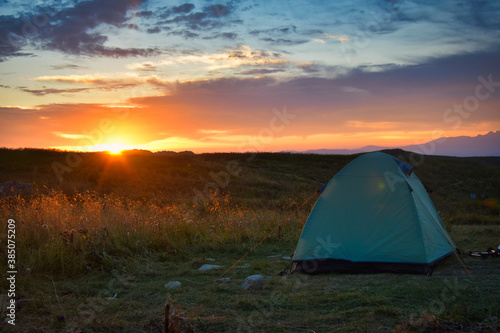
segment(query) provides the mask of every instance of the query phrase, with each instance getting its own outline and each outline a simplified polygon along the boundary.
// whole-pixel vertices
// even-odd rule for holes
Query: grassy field
[[[53,151],[0,149],[0,183],[10,180],[34,183],[34,196],[0,198],[0,218],[6,225],[8,218],[16,221],[17,299],[16,328],[2,321],[1,331],[32,332],[163,332],[163,312],[167,296],[184,331],[214,332],[500,332],[500,258],[482,259],[462,256],[474,279],[468,275],[455,256],[440,263],[432,276],[380,274],[370,275],[278,275],[291,261],[281,258],[292,255],[304,223],[316,199],[315,191],[356,156],[329,156],[261,153],[257,154],[212,154],[164,156],[144,155],[73,154]],[[463,251],[488,249],[500,245],[500,158],[460,158],[412,155],[401,151],[390,151],[396,156],[418,164],[416,175],[433,191],[431,196],[457,246]],[[246,257],[235,268],[224,276],[231,278],[229,283],[218,283],[221,274],[305,202],[304,207],[291,217],[278,232],[274,232]],[[239,287],[244,278],[253,274],[263,274],[268,282],[261,291],[246,291]],[[7,262],[7,228],[1,228],[2,262]],[[197,270],[204,264],[217,264],[225,267],[203,272]],[[7,294],[6,266],[2,265],[2,294]],[[181,281],[181,286],[174,289],[164,288],[169,281]],[[477,199],[470,199],[470,193],[477,193]]]

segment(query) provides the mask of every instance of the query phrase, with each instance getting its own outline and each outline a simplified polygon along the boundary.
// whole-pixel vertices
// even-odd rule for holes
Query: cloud
[[[324,33],[323,36],[324,38],[337,40],[338,41],[342,43],[344,43],[350,41],[349,37],[340,35],[335,35],[327,33]]]
[[[246,75],[262,75],[276,73],[286,71],[283,69],[269,69],[263,68],[265,69],[252,69],[244,71],[238,72],[235,74]]]
[[[259,35],[263,35],[270,36],[268,35],[280,36],[297,32],[297,28],[294,24],[289,26],[285,26],[272,28],[262,29],[255,29],[250,31],[250,34],[258,36]]]
[[[78,93],[80,92],[90,90],[87,88],[83,88],[61,89],[48,88],[40,89],[30,89],[23,87],[19,87],[20,90],[31,94],[37,96],[43,96],[51,94],[63,94]]]
[[[197,131],[203,134],[211,134],[209,135],[218,134],[225,134],[229,132],[226,130],[221,130],[205,129],[201,129]]]
[[[223,150],[236,149],[252,140],[257,141],[264,128],[280,128],[279,132],[273,133],[273,138],[287,147],[293,142],[301,142],[305,145],[328,145],[333,140],[349,140],[356,137],[385,139],[405,136],[409,133],[429,133],[436,129],[453,131],[454,122],[447,122],[444,113],[474,94],[479,82],[477,77],[491,75],[493,82],[500,82],[499,51],[479,53],[430,60],[421,65],[392,67],[384,71],[372,72],[353,70],[338,78],[304,77],[285,80],[268,77],[248,78],[225,78],[172,83],[156,81],[163,88],[169,87],[167,95],[129,99],[129,108],[112,108],[94,104],[57,104],[43,105],[36,109],[0,108],[2,142],[6,145],[33,146],[33,134],[41,146],[77,146],[74,142],[78,135],[83,135],[98,127],[101,119],[112,119],[116,129],[116,135],[137,135],[136,143],[148,144],[156,149],[166,149],[168,144],[179,149],[194,147],[215,147],[217,142]],[[481,101],[477,110],[461,118],[460,130],[480,130],[487,126],[497,126],[500,95],[492,94],[489,98]],[[95,75],[94,77],[70,76],[71,81],[97,86],[97,79],[103,85],[109,77]],[[285,127],[273,120],[278,113],[291,115]],[[128,82],[153,84],[155,76],[145,78],[131,77]],[[236,59],[246,59],[248,52],[225,52],[226,58],[230,53]],[[64,76],[44,77],[46,83],[52,80],[67,80]],[[127,116],[123,124],[117,120],[125,109]],[[112,80],[124,81],[116,77]]]
[[[58,11],[50,7],[42,8],[36,6],[33,10],[33,18],[37,17],[41,22],[35,25],[24,17],[0,16],[0,39],[6,47],[1,48],[0,54],[3,58],[28,54],[18,52],[29,42],[34,43],[43,49],[59,51],[67,54],[97,56],[119,58],[157,55],[161,52],[155,48],[129,48],[111,47],[103,45],[108,41],[108,37],[93,30],[102,25],[107,25],[119,28],[132,28],[137,27],[128,23],[127,11],[136,8],[146,0],[93,0],[75,3],[74,7],[64,8]]]
[[[205,12],[211,17],[217,18],[229,15],[232,11],[232,8],[228,6],[220,4],[214,4],[216,5],[212,5],[205,8]]]
[[[135,17],[149,18],[153,16],[155,14],[151,11],[139,11],[135,13]]]
[[[273,108],[281,109],[286,106],[290,113],[296,114],[297,122],[289,128],[304,135],[320,133],[379,130],[390,127],[400,130],[434,130],[437,126],[449,130],[453,124],[445,121],[444,112],[474,94],[480,76],[486,77],[491,74],[494,82],[500,82],[500,69],[497,64],[500,51],[488,53],[480,53],[429,60],[426,64],[403,67],[393,67],[383,72],[370,72],[355,70],[334,79],[315,77],[306,77],[287,80],[279,80],[268,77],[245,79],[229,78],[187,82],[174,85],[167,96],[139,98],[131,101],[147,108],[174,107],[183,110],[183,114],[190,119],[197,119],[198,128],[206,128],[206,124],[217,124],[221,128],[242,128],[246,134],[258,131],[269,122]],[[492,95],[489,99],[481,102],[480,109],[466,118],[462,118],[463,127],[497,121],[497,111],[500,106],[500,95]]]
[[[78,134],[71,134],[56,132],[51,132],[57,136],[64,138],[76,140],[88,139],[89,137],[88,135]]]
[[[100,74],[96,74],[78,75],[75,74],[71,75],[64,75],[40,76],[33,79],[33,80],[38,81],[46,81],[59,82],[72,83],[95,84],[107,83],[111,80],[106,75]]]
[[[212,39],[218,39],[222,38],[223,39],[234,40],[238,38],[238,34],[233,32],[220,32],[222,33],[217,33],[210,36],[206,36],[202,38],[207,40]]]
[[[260,38],[261,41],[263,41],[276,45],[296,45],[303,44],[308,42],[307,40],[301,39],[294,40],[282,38],[275,38],[267,37],[265,38]]]
[[[4,61],[8,57],[28,56],[33,54],[29,53],[21,52],[21,50],[27,43],[26,39],[23,36],[23,32],[26,33],[25,23],[20,18],[9,15],[0,15],[0,62]]]
[[[133,69],[166,67],[178,64],[200,64],[205,65],[207,70],[232,69],[242,66],[275,66],[287,63],[290,61],[284,58],[281,53],[259,50],[255,50],[246,45],[243,45],[235,49],[227,49],[212,53],[175,56],[171,56],[164,60],[156,62],[146,62],[130,64],[126,67]]]
[[[194,8],[195,7],[194,5],[189,3],[185,3],[185,4],[175,7],[172,8],[172,12],[177,14],[180,13],[187,13],[191,12]]]
[[[174,31],[170,33],[172,35],[181,36],[187,39],[198,37],[200,35],[197,33],[195,33],[189,30],[184,30],[182,31]]]
[[[157,27],[162,27],[166,26],[175,29],[170,34],[181,36],[188,38],[194,38],[200,36],[200,32],[205,32],[224,27],[226,23],[223,19],[228,17],[234,11],[233,7],[221,4],[215,4],[204,7],[202,11],[194,11],[195,5],[187,3],[182,5],[170,8],[167,8],[157,16],[163,19],[157,23]],[[222,32],[220,36],[226,38],[232,35],[225,35]]]
[[[23,91],[38,96],[44,96],[50,94],[65,96],[69,94],[91,92],[96,93],[92,96],[96,98],[108,92],[113,92],[118,93],[118,97],[124,98],[123,95],[128,97],[135,96],[154,95],[167,92],[171,89],[172,83],[170,80],[164,79],[154,75],[141,75],[134,73],[123,73],[118,75],[107,73],[98,73],[86,75],[48,75],[36,77],[30,80],[46,83],[55,83],[58,87],[62,84],[77,86],[76,88],[49,88],[35,89],[23,87],[18,87]],[[148,68],[147,65],[137,70],[145,73],[154,72],[153,68]]]
[[[58,70],[70,69],[73,70],[79,69],[83,69],[88,68],[79,65],[73,64],[64,64],[60,65],[54,65],[50,66],[51,69]]]
[[[162,30],[158,27],[153,28],[147,29],[147,33],[151,34],[155,34],[160,32]]]
[[[128,64],[126,67],[133,70],[145,72],[153,72],[157,70],[157,66],[155,63],[151,62],[142,62],[144,63],[140,63]]]

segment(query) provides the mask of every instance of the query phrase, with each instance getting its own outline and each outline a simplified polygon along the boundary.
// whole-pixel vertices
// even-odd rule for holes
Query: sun
[[[103,151],[107,152],[112,155],[120,155],[124,150],[129,149],[130,149],[130,146],[122,144],[116,143],[112,143],[108,144],[94,145],[94,151]]]
[[[121,153],[124,149],[121,145],[115,144],[111,144],[113,145],[109,145],[108,152],[112,155],[120,155]]]

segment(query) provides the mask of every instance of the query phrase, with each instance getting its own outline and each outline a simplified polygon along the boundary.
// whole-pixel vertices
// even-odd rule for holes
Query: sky
[[[258,1],[254,0],[226,1],[90,0],[26,1],[4,0],[0,2],[0,147],[52,148],[83,151],[134,149],[212,152],[275,151],[329,148],[356,148],[368,145],[394,147],[422,143],[445,136],[474,136],[500,130],[500,1],[419,1],[388,0],[338,1]]]

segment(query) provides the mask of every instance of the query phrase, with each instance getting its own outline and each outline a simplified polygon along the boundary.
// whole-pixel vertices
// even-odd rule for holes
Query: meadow
[[[439,264],[432,276],[380,274],[364,275],[279,275],[289,264],[298,239],[303,226],[317,197],[316,191],[355,156],[334,156],[275,153],[178,154],[166,156],[147,154],[70,153],[47,150],[19,149],[0,149],[0,183],[11,180],[33,183],[35,194],[0,198],[0,217],[4,226],[9,218],[16,220],[16,296],[18,300],[15,329],[4,321],[6,308],[3,304],[1,332],[163,332],[164,304],[169,300],[173,317],[184,331],[208,332],[500,332],[500,258],[480,259],[461,254],[472,276],[468,275],[455,256],[448,257]],[[395,149],[388,152],[408,162],[419,162],[415,173],[432,192],[431,197],[457,247],[464,252],[497,247],[500,243],[500,157],[463,158],[414,155]],[[261,291],[245,291],[239,285],[251,274],[263,274],[268,282]],[[261,244],[224,276],[230,278],[230,283],[217,282],[222,274],[262,239]],[[7,262],[7,228],[1,228],[1,262]],[[2,295],[9,289],[6,266],[2,264]],[[225,267],[203,272],[197,270],[204,264],[217,264]],[[172,289],[164,288],[169,281],[180,281],[182,286]],[[286,219],[279,231],[271,231]]]

